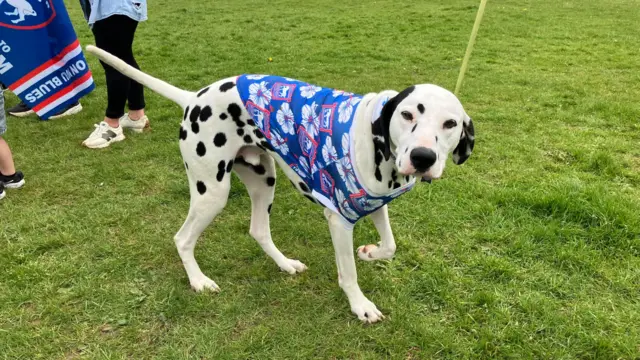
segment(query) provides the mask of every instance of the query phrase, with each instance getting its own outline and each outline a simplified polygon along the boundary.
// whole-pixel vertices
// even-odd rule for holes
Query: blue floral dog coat
[[[360,95],[313,85],[296,80],[282,77],[262,75],[242,75],[237,78],[237,86],[241,99],[256,125],[283,160],[301,177],[317,200],[325,206],[340,214],[350,228],[361,218],[377,210],[395,198],[413,187],[414,181],[386,195],[375,195],[366,190],[358,179],[353,163],[354,159],[352,148],[352,126],[355,112],[362,99]]]

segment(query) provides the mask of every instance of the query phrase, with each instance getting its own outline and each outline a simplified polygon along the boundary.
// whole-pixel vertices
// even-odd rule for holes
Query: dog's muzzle
[[[436,162],[437,158],[437,154],[433,150],[423,147],[417,147],[412,150],[410,154],[410,159],[413,166],[418,173],[423,173],[427,172],[432,165]]]

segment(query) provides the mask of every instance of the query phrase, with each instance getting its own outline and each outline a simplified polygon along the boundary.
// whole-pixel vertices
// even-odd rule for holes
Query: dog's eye
[[[453,128],[457,126],[457,122],[454,120],[450,119],[450,120],[445,121],[442,128],[449,129]]]
[[[406,120],[411,121],[413,120],[413,116],[410,112],[406,111],[402,111],[401,113],[402,117]]]

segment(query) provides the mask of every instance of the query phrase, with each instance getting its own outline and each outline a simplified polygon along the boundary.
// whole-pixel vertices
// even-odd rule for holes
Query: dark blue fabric
[[[386,196],[374,196],[366,191],[359,181],[352,163],[351,148],[351,130],[355,113],[362,99],[359,95],[317,86],[296,80],[282,77],[261,75],[242,75],[237,78],[237,86],[241,99],[258,127],[277,152],[302,179],[313,192],[313,196],[326,206],[338,212],[349,224],[353,224],[361,218],[378,209],[393,199],[411,188],[413,183]]]
[[[43,120],[76,101],[94,88],[93,79],[62,0],[15,0],[10,3],[6,1],[0,2],[0,80],[38,114]],[[64,62],[59,62],[62,51],[71,55]]]
[[[91,13],[91,4],[90,0],[79,0],[80,4],[84,17],[87,22],[89,21]]]

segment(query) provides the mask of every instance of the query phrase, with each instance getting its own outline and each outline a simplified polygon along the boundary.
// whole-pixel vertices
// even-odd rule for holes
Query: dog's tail
[[[180,89],[166,82],[151,76],[129,65],[117,57],[101,49],[91,45],[87,45],[86,48],[87,52],[91,53],[126,76],[147,87],[165,97],[175,102],[184,108],[188,105],[190,99],[194,93]]]

